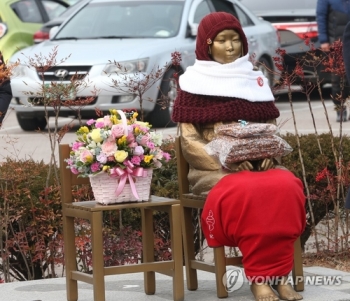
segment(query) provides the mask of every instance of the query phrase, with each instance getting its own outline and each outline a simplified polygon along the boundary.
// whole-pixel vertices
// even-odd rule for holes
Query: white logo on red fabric
[[[214,216],[213,218],[213,214],[212,210],[209,210],[208,217],[207,215],[206,222],[207,224],[210,232],[214,230],[215,220]],[[211,232],[210,234],[210,238],[213,239],[214,237],[214,236]]]

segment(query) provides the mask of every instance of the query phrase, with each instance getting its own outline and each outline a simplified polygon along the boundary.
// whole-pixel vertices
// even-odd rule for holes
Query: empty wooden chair
[[[94,201],[74,202],[72,195],[72,185],[89,184],[89,178],[79,178],[66,168],[67,165],[65,159],[69,158],[70,148],[66,143],[59,146],[61,185],[61,191],[64,237],[64,242],[66,273],[67,301],[78,301],[78,281],[82,281],[93,285],[94,301],[105,301],[105,276],[110,275],[127,273],[144,272],[144,285],[145,293],[149,295],[155,294],[156,285],[155,278],[155,272],[166,274],[173,278],[173,299],[179,301],[184,299],[183,262],[182,251],[181,224],[177,222],[181,217],[180,205],[178,200],[152,196],[148,202],[124,203],[109,205],[101,205]],[[142,228],[143,262],[138,264],[133,264],[121,266],[104,267],[102,231],[103,224],[102,215],[104,211],[125,209],[123,208],[139,208],[142,212]],[[154,255],[153,210],[168,212],[171,231],[172,260],[159,262],[155,262]],[[83,273],[77,270],[75,236],[74,218],[79,218],[89,220],[91,225],[92,265],[92,274]]]

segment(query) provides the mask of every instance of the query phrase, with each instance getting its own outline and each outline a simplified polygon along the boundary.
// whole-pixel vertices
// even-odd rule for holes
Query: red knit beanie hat
[[[233,29],[239,34],[242,41],[243,51],[243,55],[246,55],[248,52],[248,46],[247,39],[244,33],[240,23],[236,17],[229,13],[223,12],[214,12],[205,16],[201,21],[199,25],[197,34],[196,43],[196,58],[199,60],[204,60],[208,61],[213,60],[208,53],[209,48],[208,39],[209,39],[213,42],[218,33],[226,29]]]

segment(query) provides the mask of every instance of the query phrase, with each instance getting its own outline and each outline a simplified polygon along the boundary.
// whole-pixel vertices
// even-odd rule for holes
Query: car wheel
[[[258,64],[258,68],[264,75],[268,80],[269,85],[272,89],[274,85],[273,80],[273,73],[272,69],[273,69],[270,63],[266,58],[262,57],[261,59],[260,57]]]
[[[47,124],[46,119],[44,118],[39,118],[33,117],[35,118],[28,118],[21,115],[23,114],[18,113],[16,114],[18,122],[21,128],[25,131],[34,131],[39,129],[40,130],[44,130]]]
[[[177,95],[177,88],[178,88],[176,79],[175,79],[173,74],[177,72],[173,69],[169,69],[165,74],[162,80],[159,93],[157,98],[157,102],[153,110],[147,117],[147,121],[154,127],[172,127],[177,125],[171,119],[173,104],[174,106],[174,101]]]

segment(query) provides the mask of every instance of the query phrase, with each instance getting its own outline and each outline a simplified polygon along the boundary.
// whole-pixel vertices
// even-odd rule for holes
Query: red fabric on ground
[[[278,276],[287,275],[291,270],[293,266],[294,243],[304,230],[306,218],[305,207],[305,198],[302,182],[289,171],[280,169],[271,169],[264,172],[256,172],[244,171],[226,176],[215,185],[209,193],[202,214],[202,229],[210,247],[227,246],[239,247],[243,255],[243,265],[247,277],[262,276]]]

